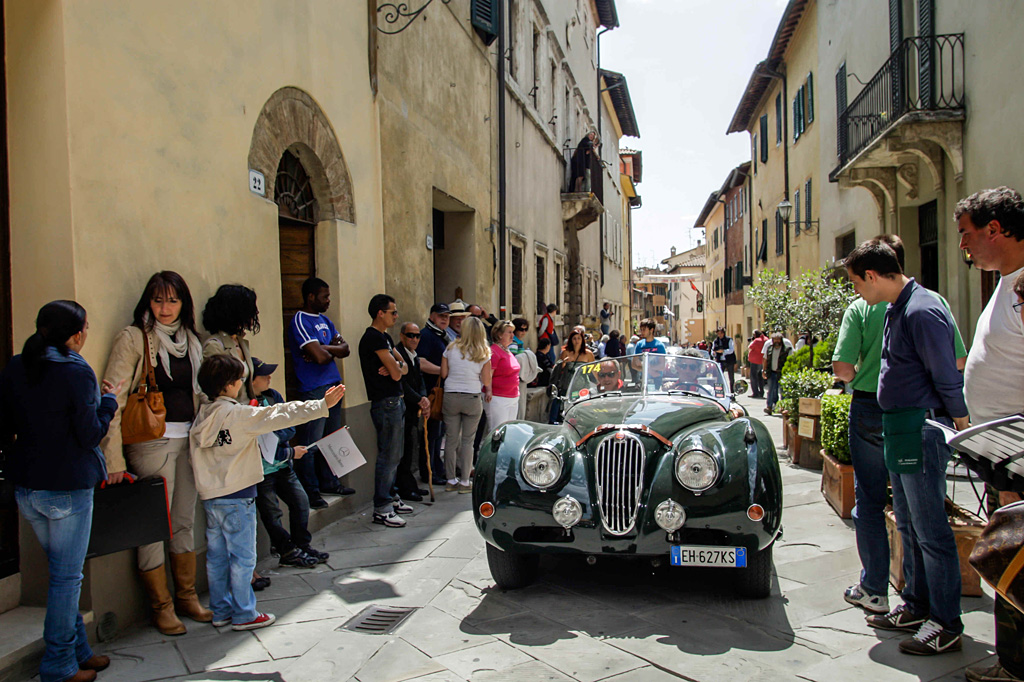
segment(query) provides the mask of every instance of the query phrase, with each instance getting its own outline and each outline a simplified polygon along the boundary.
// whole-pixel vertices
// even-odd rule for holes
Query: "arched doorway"
[[[301,293],[303,280],[316,275],[316,258],[315,241],[319,210],[310,179],[297,155],[289,151],[285,151],[278,165],[275,182],[275,200],[279,209],[279,239],[282,297],[282,307],[285,353],[285,375],[288,394],[291,398],[298,390],[288,340],[289,327],[296,312],[302,308],[304,302]]]

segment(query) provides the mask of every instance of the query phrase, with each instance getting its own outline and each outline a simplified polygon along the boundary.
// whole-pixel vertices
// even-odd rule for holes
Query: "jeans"
[[[762,376],[762,364],[750,363],[750,377],[751,395],[755,398],[764,398],[765,382]]]
[[[219,498],[202,501],[207,518],[207,571],[209,586],[209,599],[214,621],[230,619],[233,624],[249,623],[257,617],[256,598],[251,583],[252,575],[256,565],[256,508],[254,498],[230,499]]]
[[[92,657],[93,653],[89,645],[82,617],[78,609],[83,575],[82,571],[90,537],[93,507],[93,489],[62,491],[35,490],[17,486],[15,490],[16,501],[22,515],[32,527],[47,557],[50,574],[44,628],[45,649],[40,666],[40,680],[46,682],[63,680],[77,673],[80,663]]]
[[[781,372],[773,371],[775,372],[769,370],[767,378],[767,390],[766,407],[771,411],[779,399],[779,384]]]
[[[257,487],[256,507],[260,518],[269,535],[272,547],[276,549],[280,555],[284,555],[296,547],[308,547],[312,539],[307,527],[310,509],[308,498],[291,466],[266,475]],[[286,504],[289,510],[289,522],[290,532],[285,530],[281,523],[283,515],[278,498]]]
[[[294,461],[294,468],[297,475],[309,497],[319,494],[321,489],[336,489],[341,485],[339,479],[334,475],[322,454],[318,452]],[[341,428],[341,402],[329,410],[329,417],[316,419],[296,427],[296,443],[308,446],[323,438],[325,434],[330,434]],[[307,392],[298,392],[297,400],[319,400],[324,398],[329,384]]]
[[[888,595],[889,548],[885,518],[885,508],[888,496],[888,471],[885,466],[883,452],[882,411],[875,399],[854,397],[851,403],[849,418],[849,445],[855,477],[855,506],[852,513],[855,525],[857,547],[862,567],[860,584],[865,592],[871,595]]]
[[[395,498],[392,492],[395,481],[397,468],[403,453],[405,404],[402,396],[395,396],[371,402],[370,410],[371,418],[377,433],[378,454],[375,466],[374,512],[384,514],[391,513]]]
[[[193,532],[197,493],[191,460],[188,438],[160,438],[150,441],[127,445],[124,448],[130,471],[140,477],[159,475],[165,479],[169,505],[172,536],[168,543],[171,554],[191,553],[195,548]],[[137,560],[139,571],[149,571],[164,564],[164,542],[158,542],[138,547]]]
[[[945,628],[957,633],[964,631],[960,613],[961,580],[958,554],[953,533],[945,509],[946,481],[946,467],[952,453],[939,430],[925,425],[922,436],[923,460],[922,471],[912,474],[890,474],[893,494],[893,506],[898,528],[901,533],[904,553],[903,570],[906,584],[901,596],[910,610],[916,614],[927,614]],[[950,419],[942,419],[943,423],[952,426]]]

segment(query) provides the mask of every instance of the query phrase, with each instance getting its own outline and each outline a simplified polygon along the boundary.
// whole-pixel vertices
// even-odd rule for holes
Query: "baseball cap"
[[[430,309],[430,314],[447,314],[451,312],[451,311],[448,305],[444,303],[435,303]]]
[[[254,356],[252,357],[253,369],[253,376],[255,377],[271,375],[277,368],[279,366],[276,364],[267,363]]]

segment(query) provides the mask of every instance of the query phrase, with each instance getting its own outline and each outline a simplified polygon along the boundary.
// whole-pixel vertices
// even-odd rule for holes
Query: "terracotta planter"
[[[804,439],[799,435],[797,426],[789,424],[787,420],[787,428],[791,429],[790,438],[789,453],[794,464],[802,465],[801,457],[802,451],[802,447]]]
[[[852,510],[855,504],[854,473],[852,465],[840,463],[835,457],[821,449],[820,453],[823,461],[821,490],[826,500],[841,518],[848,519],[852,517]]]
[[[800,454],[800,466],[809,469],[822,471],[823,465],[823,459],[821,453],[821,443],[816,439],[802,438]]]
[[[953,531],[959,557],[959,563],[962,585],[962,596],[982,597],[982,593],[980,577],[969,563],[969,556],[986,523],[976,515],[946,499],[946,509]],[[886,524],[888,533],[890,550],[890,582],[897,591],[902,590],[904,585],[902,566],[903,555],[901,535],[896,527],[895,515],[890,507],[886,511]]]

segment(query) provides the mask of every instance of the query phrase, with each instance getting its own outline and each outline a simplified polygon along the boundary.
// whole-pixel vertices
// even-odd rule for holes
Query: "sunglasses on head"
[[[420,333],[403,333],[404,336],[411,339],[420,338]]]

